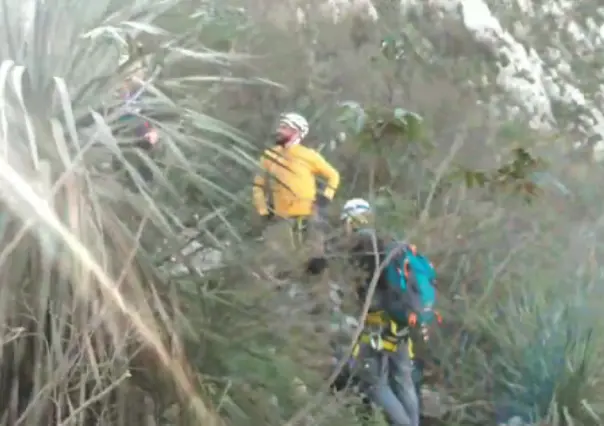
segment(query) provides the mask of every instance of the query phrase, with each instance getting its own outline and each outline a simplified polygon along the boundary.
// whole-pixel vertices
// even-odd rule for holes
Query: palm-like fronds
[[[458,330],[450,332],[457,338],[447,337],[445,343],[447,354],[441,354],[441,359],[451,381],[450,388],[460,400],[468,401],[468,407],[462,410],[463,424],[493,422],[505,424],[515,417],[528,424],[539,424],[566,425],[577,424],[600,425],[601,401],[597,376],[602,368],[598,355],[602,342],[596,302],[601,292],[597,287],[588,284],[588,274],[577,274],[577,269],[585,268],[584,257],[588,251],[583,248],[570,252],[559,236],[556,242],[550,242],[546,251],[540,252],[538,244],[524,249],[522,258],[508,264],[505,272],[497,280],[496,286],[478,289],[467,306],[458,305],[451,315]],[[551,237],[546,233],[538,237],[547,240]]]
[[[147,182],[120,144],[126,142],[129,129],[118,122],[124,106],[115,94],[131,69],[132,62],[118,69],[120,46],[131,32],[155,36],[165,69],[183,60],[200,64],[196,73],[217,56],[226,64],[228,56],[179,48],[172,41],[179,38],[185,46],[190,17],[180,14],[183,21],[181,34],[168,33],[153,25],[160,16],[179,10],[179,1],[85,2],[56,0],[31,3],[32,8],[23,9],[4,1],[0,75],[0,104],[2,229],[0,313],[4,331],[0,371],[2,395],[0,409],[3,424],[139,424],[146,397],[132,390],[140,385],[134,365],[142,363],[147,372],[155,370],[150,387],[160,388],[164,402],[180,397],[193,405],[193,417],[205,424],[220,424],[220,419],[208,403],[199,398],[195,376],[190,374],[173,326],[174,307],[165,301],[161,275],[147,260],[138,240],[150,232],[172,241],[183,195],[170,181],[170,170],[178,170],[179,185],[186,181],[188,187],[212,199],[236,196],[221,189],[227,179],[215,173],[207,178],[211,163],[218,165],[217,156],[239,167],[250,167],[245,139],[220,122],[202,114],[204,90],[185,102],[164,94],[159,88],[179,84],[165,79],[159,68],[148,70],[140,100],[146,118],[160,129],[162,151],[152,157],[135,149],[134,154],[153,171],[154,183]],[[124,184],[124,176],[103,167],[117,158],[133,187]],[[228,150],[222,146],[228,140]]]
[[[539,300],[539,295],[534,292],[516,300],[510,300],[508,306],[503,307],[498,319],[500,323],[505,324],[506,334],[501,327],[492,331],[501,335],[501,347],[494,351],[492,362],[495,372],[495,401],[496,415],[500,423],[515,417],[519,417],[528,422],[547,418],[550,407],[560,406],[559,414],[565,411],[573,418],[586,421],[586,413],[581,405],[589,390],[589,378],[598,366],[594,361],[594,347],[599,337],[595,332],[594,325],[585,300],[569,301],[565,303],[560,300],[551,299],[547,302]],[[591,418],[591,422],[597,422],[597,418]],[[519,328],[523,332],[515,332]]]

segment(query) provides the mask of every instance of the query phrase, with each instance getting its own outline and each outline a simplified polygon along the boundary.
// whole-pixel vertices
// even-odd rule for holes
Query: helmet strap
[[[365,229],[369,224],[369,222],[367,219],[358,217],[347,217],[344,222],[345,229],[347,234],[350,234],[361,229]]]

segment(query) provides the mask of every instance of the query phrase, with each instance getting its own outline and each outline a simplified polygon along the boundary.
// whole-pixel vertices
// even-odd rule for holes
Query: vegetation
[[[0,125],[2,148],[0,171],[2,251],[0,257],[0,318],[4,328],[0,362],[0,420],[5,425],[293,425],[358,425],[352,409],[324,389],[330,350],[326,334],[317,332],[308,304],[283,295],[261,268],[271,261],[257,240],[259,227],[249,203],[257,155],[268,143],[277,113],[297,109],[311,120],[310,145],[317,147],[340,169],[344,181],[330,214],[348,197],[367,197],[379,211],[379,227],[412,240],[438,267],[442,324],[431,343],[419,349],[429,363],[429,386],[453,398],[443,425],[489,425],[521,413],[550,425],[600,425],[604,411],[601,388],[603,339],[600,315],[601,206],[598,186],[603,173],[587,157],[568,154],[578,134],[571,111],[559,111],[559,129],[535,130],[519,115],[508,114],[512,102],[493,83],[499,58],[474,40],[455,18],[438,18],[428,5],[419,12],[399,10],[389,2],[378,3],[379,21],[354,12],[334,23],[323,4],[305,3],[303,23],[293,4],[244,0],[197,2],[187,0],[85,1],[52,0],[23,4],[3,1]],[[132,124],[119,121],[122,102],[115,94],[134,68],[144,63],[142,114],[161,131],[161,148],[149,154],[131,148]],[[335,252],[329,279],[346,291],[350,278]],[[580,57],[572,57],[587,88],[598,77]],[[292,279],[281,287],[303,289],[320,284]],[[141,177],[140,164],[151,168],[153,181]],[[130,60],[120,66],[119,56],[127,46]],[[530,42],[537,45],[544,36],[534,30]]]

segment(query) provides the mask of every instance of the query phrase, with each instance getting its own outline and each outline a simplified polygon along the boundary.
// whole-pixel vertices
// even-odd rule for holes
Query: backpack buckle
[[[389,333],[395,337],[400,339],[409,335],[409,328],[407,327],[399,327],[399,324],[395,321],[390,319],[389,324],[388,333]]]
[[[369,338],[370,346],[375,350],[379,351],[383,349],[384,345],[384,343],[381,335],[382,334],[373,332],[369,334]]]

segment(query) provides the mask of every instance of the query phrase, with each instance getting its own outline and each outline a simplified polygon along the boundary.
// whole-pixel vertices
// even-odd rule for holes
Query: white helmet
[[[309,131],[309,125],[307,120],[301,115],[292,112],[281,114],[280,119],[280,124],[284,124],[297,130],[300,132],[300,140],[306,137]]]
[[[363,218],[372,213],[372,209],[370,204],[365,200],[361,198],[354,198],[347,201],[343,206],[340,218],[342,220],[359,218],[359,217]]]

